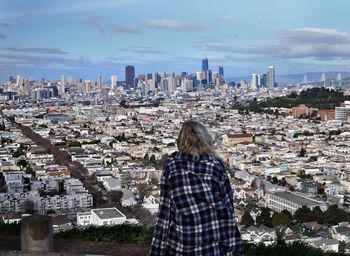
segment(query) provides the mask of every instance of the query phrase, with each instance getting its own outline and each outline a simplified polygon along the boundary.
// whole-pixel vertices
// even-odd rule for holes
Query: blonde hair
[[[213,139],[211,135],[205,126],[199,122],[193,120],[189,120],[184,122],[179,134],[177,141],[177,146],[179,151],[182,152],[194,155],[199,155],[206,154],[218,157],[217,153],[215,151],[214,146]]]

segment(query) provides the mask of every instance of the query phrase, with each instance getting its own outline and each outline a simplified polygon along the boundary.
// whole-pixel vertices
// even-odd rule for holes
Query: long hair
[[[204,125],[196,121],[190,120],[184,122],[179,134],[177,141],[177,146],[179,151],[182,152],[194,155],[199,155],[206,154],[211,155],[215,157],[219,157],[218,156],[214,148],[213,138]]]

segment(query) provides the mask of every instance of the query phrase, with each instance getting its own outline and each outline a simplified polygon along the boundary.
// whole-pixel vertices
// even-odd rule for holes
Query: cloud
[[[132,45],[127,48],[123,48],[118,50],[120,51],[127,52],[131,52],[135,54],[141,54],[139,55],[150,54],[167,54],[167,53],[163,51],[159,48],[158,47],[154,47],[138,45]]]
[[[225,44],[214,42],[204,43],[206,42],[198,42],[194,47],[203,51],[208,51],[234,53],[249,55],[260,55],[275,58],[293,59],[302,58],[311,58],[319,60],[331,60],[339,58],[350,59],[350,37],[348,34],[332,29],[306,27],[289,30],[280,33],[278,42],[270,45],[254,45],[243,47],[231,44]]]
[[[224,21],[228,21],[233,20],[233,16],[221,16],[219,17],[218,18],[218,19]]]
[[[5,22],[0,22],[0,27],[10,27],[10,24],[9,24]]]
[[[113,24],[115,25],[112,25],[114,31],[117,32],[124,33],[135,34],[140,33],[140,29],[136,27],[132,27],[124,25],[117,24]]]
[[[5,40],[6,38],[6,36],[2,33],[0,31],[0,39]]]
[[[17,52],[32,53],[50,54],[68,54],[68,52],[65,52],[58,48],[42,48],[24,47],[14,47],[10,48],[4,48],[5,50]]]
[[[81,23],[85,24],[94,28],[98,29],[101,34],[105,34],[106,33],[105,29],[105,25],[100,21],[102,21],[102,17],[100,16],[90,16],[83,18],[81,21]]]
[[[86,17],[80,21],[84,24],[91,25],[95,25],[100,23],[102,19],[102,17],[100,16],[90,16]]]
[[[203,30],[207,29],[205,26],[198,24],[183,23],[175,20],[164,19],[160,19],[158,20],[146,20],[141,23],[141,26],[146,27],[144,28],[161,29],[177,30],[186,31],[192,31]]]

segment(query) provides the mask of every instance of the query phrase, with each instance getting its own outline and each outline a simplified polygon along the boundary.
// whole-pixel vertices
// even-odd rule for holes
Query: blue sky
[[[101,74],[108,80],[111,74],[117,74],[120,79],[124,79],[124,67],[130,64],[135,66],[137,74],[156,72],[194,72],[201,69],[201,58],[208,56],[210,68],[217,72],[217,65],[224,65],[226,77],[248,76],[252,73],[265,73],[269,65],[275,65],[277,75],[321,71],[350,71],[350,1],[346,0],[264,0],[222,0],[218,1],[180,0],[51,0],[0,0],[0,82],[7,80],[9,75],[21,74],[26,77],[56,79],[62,74],[85,79],[95,79]]]

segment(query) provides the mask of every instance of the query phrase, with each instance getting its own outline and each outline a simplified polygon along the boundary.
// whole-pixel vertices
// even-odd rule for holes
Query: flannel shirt
[[[232,189],[225,168],[220,160],[212,156],[206,154],[198,156],[179,152],[174,152],[167,159],[161,179],[160,186],[160,201],[158,214],[150,252],[150,256],[169,255],[182,255],[201,256],[208,255],[212,256],[221,255],[243,255],[243,244],[234,215],[233,198]]]

